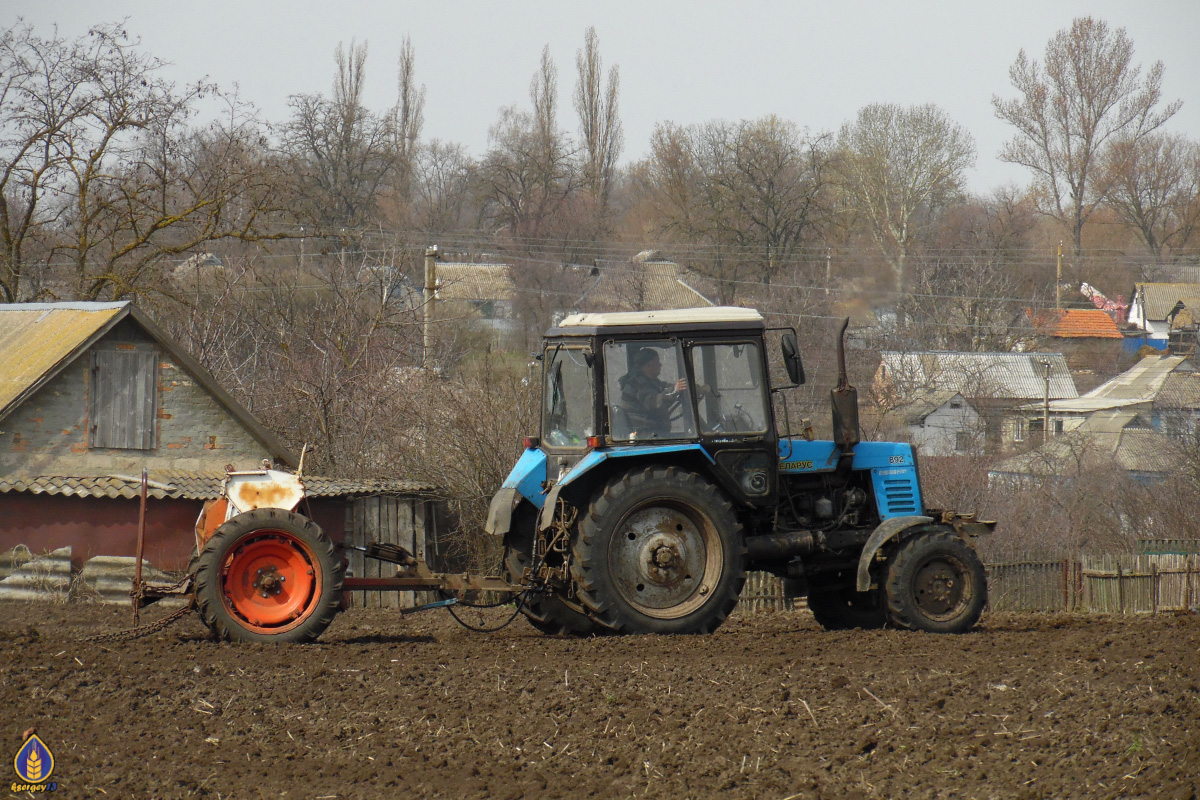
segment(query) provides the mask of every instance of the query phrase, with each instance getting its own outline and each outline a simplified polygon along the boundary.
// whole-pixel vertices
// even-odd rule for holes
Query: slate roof
[[[1077,397],[1077,391],[1064,356],[1058,353],[989,353],[932,351],[920,352],[884,351],[882,357],[880,378],[893,383],[898,388],[953,390],[969,398],[1043,399],[1046,391],[1044,362],[1050,362],[1050,395],[1052,399]]]
[[[0,476],[0,493],[26,493],[82,497],[135,498],[140,496],[140,477],[124,475],[63,476],[56,475],[15,476]],[[308,496],[328,498],[393,494],[407,495],[428,493],[436,489],[431,485],[417,481],[394,479],[365,479],[357,480],[304,476],[303,480]],[[157,471],[149,475],[148,496],[159,499],[209,500],[219,496],[224,472]]]
[[[712,301],[691,283],[692,276],[675,262],[654,260],[639,261],[633,263],[599,268],[595,278],[575,304],[578,309],[605,311],[638,311],[650,309],[678,309],[715,305]]]
[[[902,419],[906,425],[918,425],[924,422],[929,415],[956,397],[962,398],[964,403],[968,403],[957,390],[940,389],[920,391],[906,403],[896,408],[893,413]]]
[[[492,263],[460,263],[450,262],[437,264],[437,296],[438,300],[479,302],[496,301],[511,301],[515,298],[516,290],[509,265]]]
[[[1135,293],[1135,298],[1141,297],[1145,320],[1164,321],[1170,312],[1181,299],[1200,297],[1200,284],[1192,283],[1137,283]]]
[[[1154,401],[1154,407],[1160,409],[1200,408],[1200,372],[1177,370],[1170,373]]]
[[[1124,339],[1115,321],[1109,313],[1099,309],[1054,309],[1030,313],[1036,326],[1048,335],[1055,338],[1079,338]]]
[[[1051,412],[1084,413],[1133,406],[1153,402],[1171,374],[1185,362],[1185,356],[1150,356],[1141,360],[1127,371],[1113,378],[1079,397],[1050,401]],[[1035,410],[1042,407],[1038,403],[1021,406],[1025,410]]]
[[[1140,424],[1138,415],[1130,411],[1112,410],[1098,412],[1089,417],[1079,428],[1053,438],[1045,444],[1029,452],[1006,459],[989,470],[989,475],[1067,476],[1076,473],[1081,466],[1115,464],[1127,471],[1145,474],[1166,474],[1182,466],[1182,458],[1176,454],[1168,437]]]
[[[208,371],[146,315],[127,301],[113,303],[80,302],[0,304],[0,421],[7,416],[87,350],[126,317],[131,317],[189,374],[262,443],[273,457],[293,466],[298,464],[297,456],[220,386]]]

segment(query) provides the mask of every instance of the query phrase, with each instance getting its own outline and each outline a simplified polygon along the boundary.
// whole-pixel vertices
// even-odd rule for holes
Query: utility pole
[[[426,368],[430,366],[432,354],[432,328],[436,299],[437,278],[436,273],[436,263],[439,251],[437,245],[426,248],[424,262],[423,313],[423,362]]]
[[[831,275],[831,248],[827,246],[826,250],[825,279],[825,294],[827,297],[830,291]]]
[[[1044,399],[1043,428],[1043,444],[1049,441],[1050,433],[1050,384],[1051,362],[1047,359],[1043,364],[1045,371],[1044,380],[1045,384]]]
[[[1057,249],[1056,272],[1056,309],[1061,309],[1062,260],[1062,242],[1061,239]]]

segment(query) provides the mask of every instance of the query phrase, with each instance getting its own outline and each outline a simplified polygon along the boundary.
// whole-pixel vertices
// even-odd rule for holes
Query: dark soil
[[[122,643],[85,643],[76,637],[126,627],[127,610],[91,605],[0,604],[0,760],[7,772],[24,730],[33,726],[55,755],[56,797],[369,798],[406,797],[541,798],[823,798],[1196,797],[1200,787],[1200,615],[1114,618],[1071,616],[989,616],[968,636],[940,636],[893,631],[824,633],[804,611],[735,617],[711,637],[544,638],[521,620],[496,635],[469,634],[439,610],[403,619],[386,610],[346,612],[315,645],[235,645],[214,643],[193,617],[144,639]],[[142,620],[167,613],[150,608]]]

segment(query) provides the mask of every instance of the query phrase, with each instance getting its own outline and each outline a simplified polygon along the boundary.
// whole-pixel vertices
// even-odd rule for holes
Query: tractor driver
[[[658,379],[662,367],[658,350],[644,346],[634,352],[630,371],[620,379],[622,405],[626,408],[633,429],[639,438],[652,438],[668,436],[671,431],[671,416],[676,407],[687,399],[687,379],[681,378],[672,385]]]

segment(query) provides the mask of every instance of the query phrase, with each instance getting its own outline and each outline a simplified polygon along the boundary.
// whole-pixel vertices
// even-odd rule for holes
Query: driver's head
[[[650,348],[641,348],[634,354],[634,366],[640,370],[642,374],[652,378],[657,378],[661,370],[661,362],[657,351]]]

